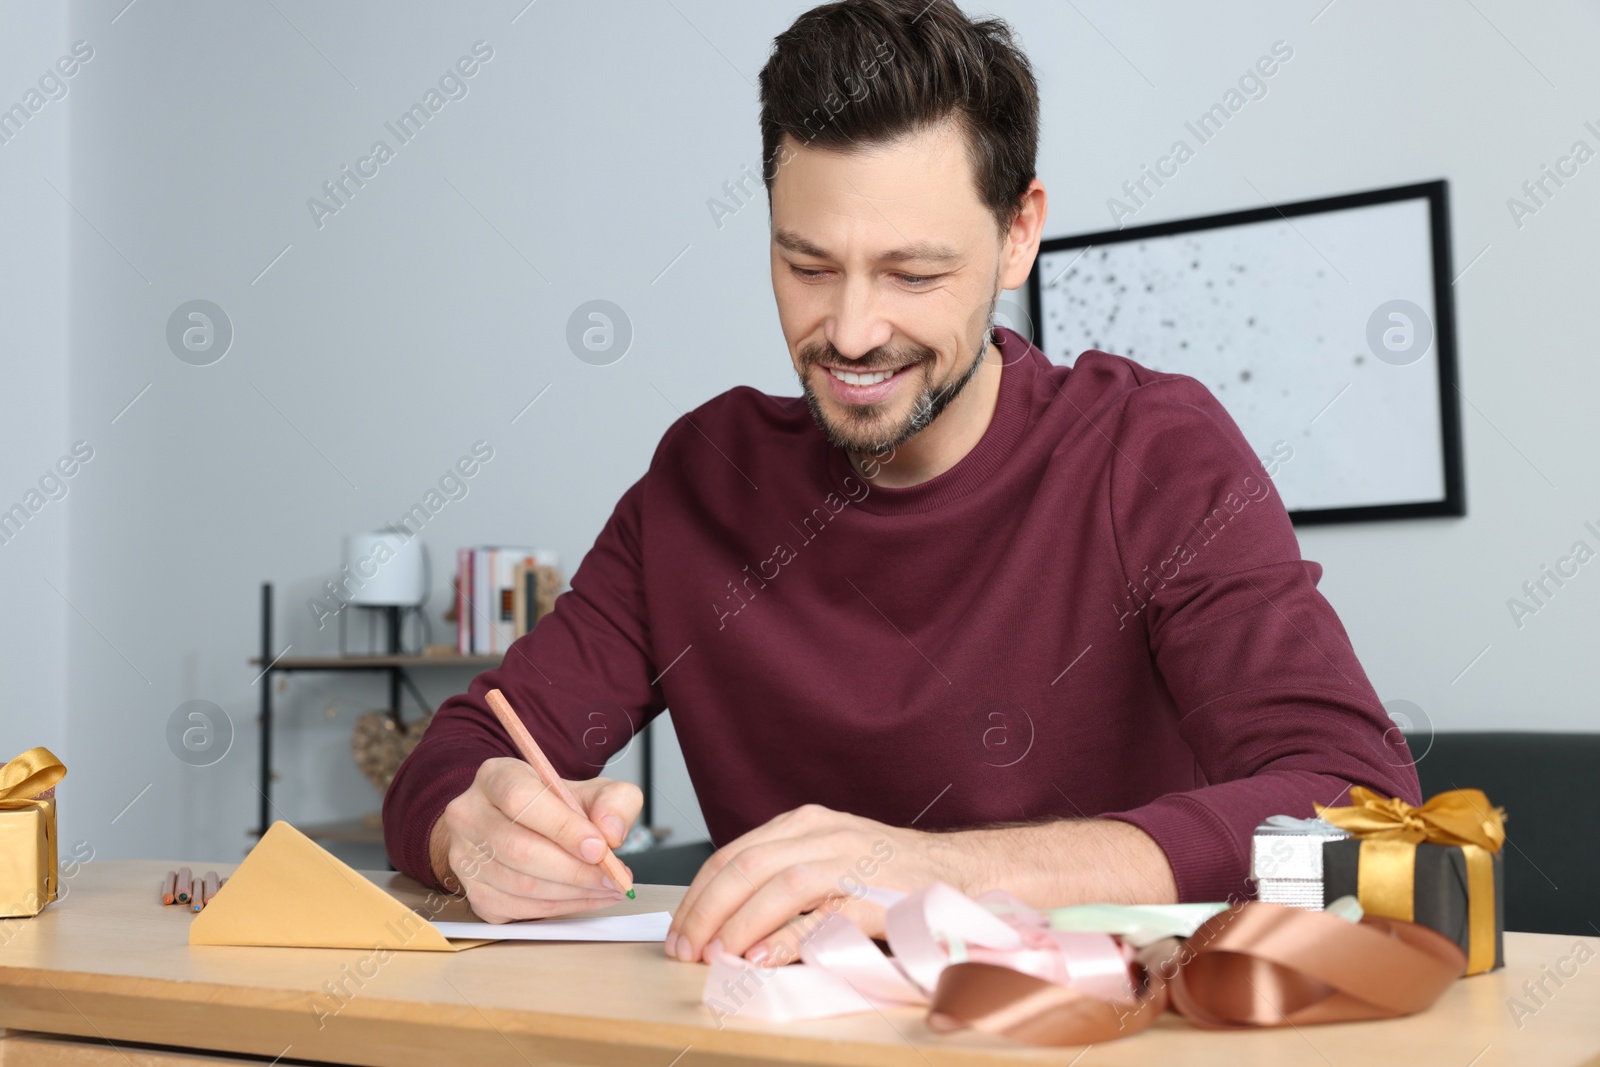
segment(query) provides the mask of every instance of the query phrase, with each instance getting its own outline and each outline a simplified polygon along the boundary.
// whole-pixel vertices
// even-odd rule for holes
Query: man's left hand
[[[868,886],[909,892],[939,880],[965,891],[966,863],[954,835],[904,829],[815,805],[807,805],[776,817],[718,850],[699,871],[674,916],[665,943],[666,955],[685,961],[708,959],[719,949],[759,964],[777,965],[797,958],[799,941],[828,913],[839,911],[870,936],[883,936],[884,908],[864,896]]]

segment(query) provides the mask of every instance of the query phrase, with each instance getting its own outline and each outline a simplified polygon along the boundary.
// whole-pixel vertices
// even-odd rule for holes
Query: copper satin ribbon
[[[1414,918],[1414,879],[1416,846],[1420,843],[1459,847],[1464,854],[1468,879],[1468,945],[1466,975],[1491,970],[1495,960],[1495,899],[1493,859],[1505,841],[1505,810],[1492,806],[1484,793],[1476,789],[1458,789],[1440,793],[1418,808],[1398,798],[1386,798],[1365,787],[1351,787],[1352,806],[1336,808],[1314,805],[1320,817],[1360,838],[1357,895],[1365,913],[1411,922]]]
[[[1099,1044],[1134,1034],[1151,1026],[1168,1006],[1168,990],[1160,978],[1138,985],[1134,1003],[1106,1001],[1082,990],[1058,984],[996,964],[968,962],[949,965],[942,972],[930,1004],[926,1025],[937,1033],[969,1028],[1031,1045],[1052,1046]],[[1130,975],[1157,975],[1160,961],[1173,956],[1177,942],[1168,939],[1142,950]]]
[[[16,809],[43,806],[43,802],[50,798],[50,792],[66,774],[66,768],[50,750],[41,746],[24,752],[0,768],[0,809]]]
[[[1187,940],[1163,939],[1136,952],[1120,943],[1057,942],[1062,959],[1050,964],[1040,956],[1050,950],[1038,936],[1049,920],[1005,897],[1011,917],[1001,920],[950,887],[936,884],[888,908],[884,925],[896,958],[886,958],[854,924],[835,913],[802,946],[803,965],[767,969],[764,973],[727,954],[712,960],[702,1000],[721,1014],[776,1021],[825,1017],[892,1004],[927,1004],[929,1029],[939,1032],[970,1028],[1033,1045],[1054,1046],[1100,1043],[1146,1030],[1170,1004],[1201,1027],[1269,1027],[1404,1016],[1427,1008],[1464,969],[1467,957],[1451,940],[1426,927],[1370,916],[1355,924],[1330,913],[1251,901],[1208,919]]]
[[[1191,954],[1169,986],[1173,1007],[1198,1025],[1211,1028],[1271,1027],[1399,1017],[1425,1010],[1464,971],[1466,956],[1452,940],[1425,926],[1369,915],[1354,924],[1327,912],[1252,902],[1205,923],[1184,946]]]
[[[1463,972],[1466,957],[1454,942],[1429,928],[1368,915],[1356,924],[1327,913],[1252,901],[1207,921],[1183,942],[1163,941],[1142,950],[1136,968],[1145,975],[1138,1005],[1130,1010],[999,966],[957,963],[943,971],[927,1022],[936,1032],[968,1027],[1030,1044],[1055,1046],[1099,1043],[1143,1031],[1155,1022],[1167,1004],[1203,1028],[1264,1028],[1397,1017],[1425,1010]]]

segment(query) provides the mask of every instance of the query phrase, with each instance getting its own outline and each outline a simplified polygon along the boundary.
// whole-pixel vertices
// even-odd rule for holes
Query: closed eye
[[[912,289],[922,289],[941,279],[943,275],[922,276],[898,272],[894,272],[891,276]],[[829,272],[825,270],[804,268],[790,263],[790,270],[796,276],[804,280],[811,281],[821,280]]]

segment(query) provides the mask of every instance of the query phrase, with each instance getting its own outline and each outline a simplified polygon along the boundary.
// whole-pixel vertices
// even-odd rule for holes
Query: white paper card
[[[544,919],[502,924],[475,922],[436,922],[432,924],[447,938],[546,941],[609,942],[663,942],[670,924],[671,912],[660,911],[638,914],[584,918]]]

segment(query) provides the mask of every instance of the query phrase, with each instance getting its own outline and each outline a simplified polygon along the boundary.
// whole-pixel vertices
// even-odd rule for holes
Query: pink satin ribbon
[[[1329,913],[1250,901],[1207,918],[1187,939],[1162,938],[1137,950],[1110,934],[1052,930],[1049,917],[1000,892],[973,900],[938,882],[887,907],[884,936],[894,955],[886,956],[852,921],[831,913],[800,946],[802,964],[764,968],[723,952],[711,960],[701,1000],[718,1016],[777,1022],[815,1019],[894,1005],[927,1005],[929,1028],[939,1032],[971,1028],[1030,1044],[1055,1046],[1098,1043],[1134,1034],[1154,1024],[1169,1003],[1201,1027],[1260,1027],[1395,1017],[1424,1010],[1465,970],[1466,957],[1455,943],[1425,927],[1369,916],[1356,923]]]
[[[800,946],[801,964],[767,969],[723,952],[712,960],[701,1000],[719,1015],[781,1022],[828,1017],[896,1004],[931,1005],[942,974],[954,963],[987,964],[1032,977],[1115,1006],[1137,1004],[1130,964],[1134,953],[1111,935],[1050,930],[1048,918],[1005,893],[989,893],[975,901],[947,885],[938,882],[891,905],[885,913],[885,936],[894,956],[888,958],[854,923],[837,913],[829,915]],[[1002,906],[1004,917],[984,905]]]

